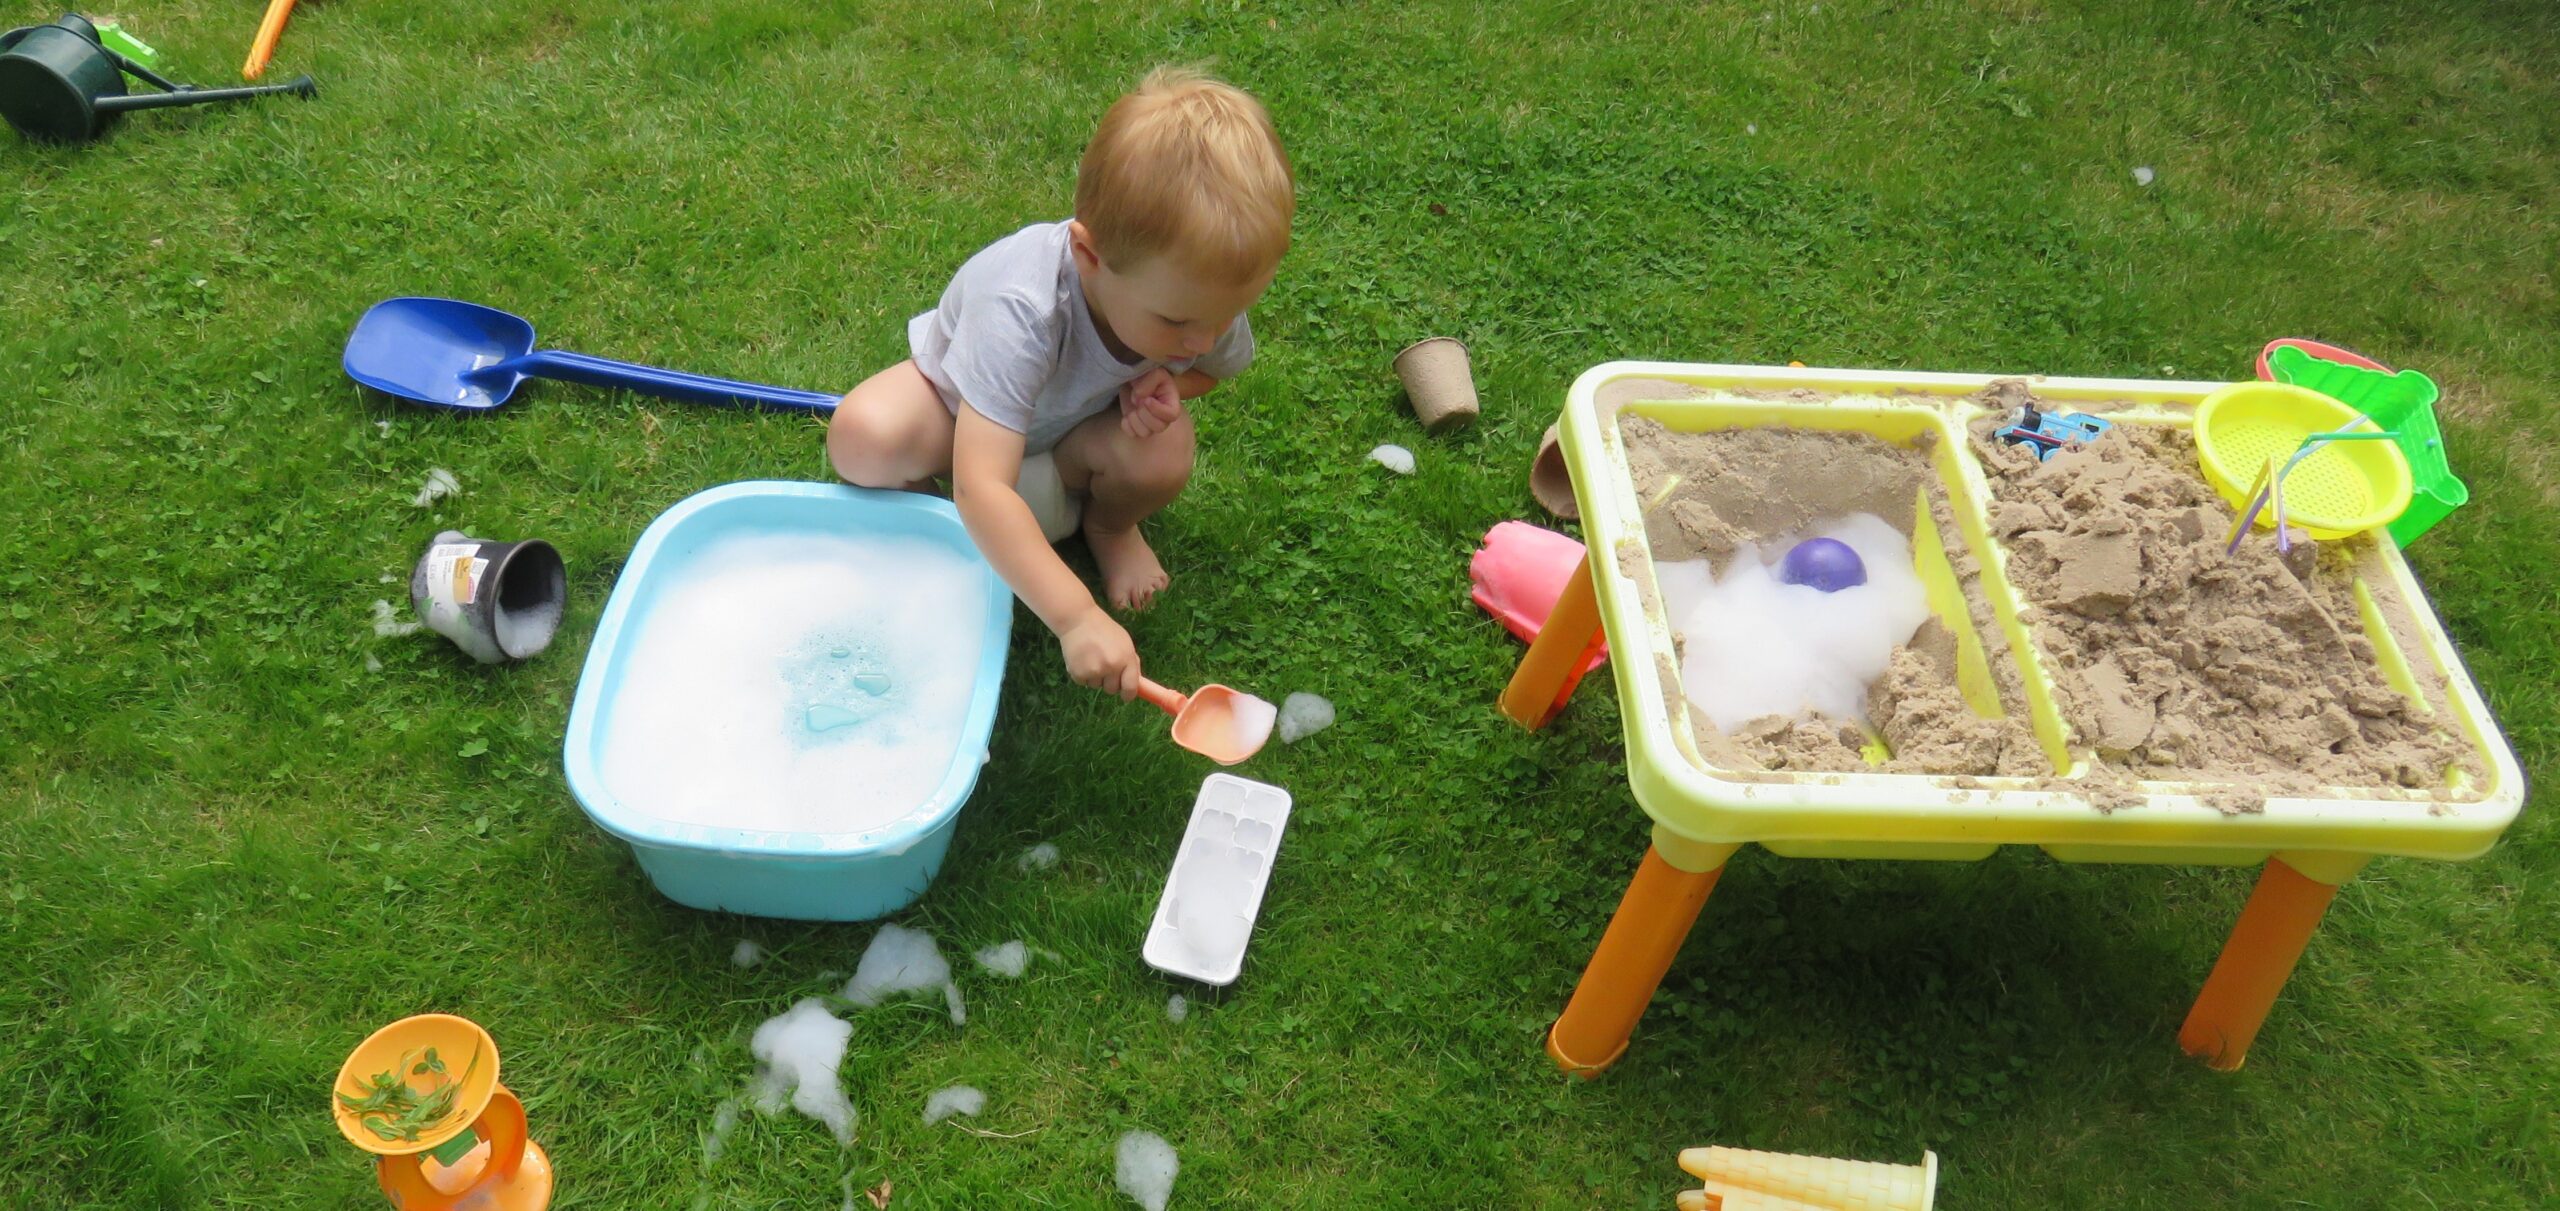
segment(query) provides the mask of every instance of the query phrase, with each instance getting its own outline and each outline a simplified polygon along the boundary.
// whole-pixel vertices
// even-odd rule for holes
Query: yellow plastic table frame
[[[2203,786],[2143,782],[2144,804],[2107,813],[2051,780],[1868,774],[1777,774],[1718,770],[1699,755],[1663,679],[1675,664],[1668,621],[1650,609],[1652,563],[1617,421],[1624,410],[1684,432],[1763,425],[1874,432],[1899,441],[1934,432],[1933,466],[1950,489],[1962,541],[1986,561],[1986,589],[2023,662],[2030,693],[2050,702],[1987,525],[1988,485],[1961,438],[1984,411],[1971,398],[1996,379],[2023,378],[2045,400],[2108,407],[2137,422],[2184,424],[2184,410],[2221,383],[1623,362],[1598,365],[1574,383],[1561,424],[1562,445],[1585,531],[1588,554],[1499,700],[1503,713],[1526,728],[1540,728],[1566,704],[1572,667],[1596,633],[1605,633],[1623,715],[1630,786],[1653,823],[1651,843],[1546,1046],[1561,1068],[1591,1076],[1615,1062],[1732,855],[1746,842],[1792,857],[1979,860],[2005,844],[2035,844],[2062,861],[2264,866],[2262,874],[2178,1035],[2185,1051],[2224,1071],[2237,1069],[2339,887],[2377,855],[2464,861],[2490,849],[2523,804],[2524,779],[2511,750],[2395,547],[2377,535],[2366,540],[2359,570],[2407,605],[2420,634],[2380,646],[2391,680],[2467,738],[2487,781],[2450,801],[2382,792],[2270,799],[2262,811],[2231,816],[2207,804]],[[2076,773],[2066,727],[2050,708],[2033,722],[2058,773]],[[2408,666],[2424,665],[2436,697],[2426,699]]]

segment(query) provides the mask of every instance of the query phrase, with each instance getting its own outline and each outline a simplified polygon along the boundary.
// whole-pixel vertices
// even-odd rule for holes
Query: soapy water
[[[1727,734],[1758,718],[1816,713],[1864,723],[1867,689],[1885,670],[1895,649],[1907,641],[1931,613],[1904,534],[1872,514],[1862,512],[1768,544],[1742,543],[1719,578],[1702,559],[1659,565],[1658,583],[1673,631],[1683,636],[1682,689],[1691,706]],[[1854,549],[1868,574],[1865,583],[1831,592],[1780,581],[1776,557],[1813,536],[1835,539]]]
[[[801,535],[729,538],[698,557],[683,583],[662,594],[635,632],[601,745],[602,780],[627,809],[685,824],[764,831],[857,832],[890,824],[921,807],[942,784],[973,696],[985,621],[984,568],[945,544],[912,537]]]

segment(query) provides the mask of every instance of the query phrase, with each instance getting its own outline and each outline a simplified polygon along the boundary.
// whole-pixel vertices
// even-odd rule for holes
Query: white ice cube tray
[[[1246,946],[1253,928],[1292,805],[1290,794],[1281,788],[1218,772],[1204,781],[1144,945],[1143,958],[1154,969],[1214,986],[1229,985],[1238,978]]]

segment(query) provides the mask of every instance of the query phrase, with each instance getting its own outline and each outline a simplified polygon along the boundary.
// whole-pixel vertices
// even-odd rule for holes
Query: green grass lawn
[[[314,0],[293,18],[276,69],[320,76],[320,100],[139,115],[99,146],[0,144],[0,1066],[0,1205],[91,1208],[376,1206],[368,1167],[330,1126],[325,1089],[346,1049],[384,1020],[439,1009],[487,1023],[559,1169],[561,1208],[837,1208],[847,1179],[908,1209],[1110,1205],[1112,1140],[1146,1127],[1181,1149],[1177,1207],[1668,1207],[1679,1147],[1710,1142],[1898,1161],[1941,1152],[1944,1207],[2532,1207],[2560,1203],[2560,855],[2537,813],[2468,865],[2383,860],[2343,892],[2241,1073],[2220,1076],[2179,1055],[2173,1033],[2247,890],[2250,871],[2061,865],[2027,852],[1951,866],[1738,858],[1619,1067],[1590,1084],[1558,1076],[1539,1046],[1644,844],[1603,674],[1547,733],[1518,732],[1491,705],[1519,648],[1464,600],[1466,555],[1491,522],[1529,515],[1527,456],[1582,368],[1625,357],[2129,376],[2240,377],[2266,337],[2319,335],[2434,374],[2470,504],[2410,554],[2533,776],[2556,773],[2560,444],[2560,16],[2541,0],[1989,0],[1587,4],[828,5],[786,0]],[[585,644],[630,543],[665,506],[716,482],[825,476],[818,423],[534,386],[496,416],[439,415],[364,398],[338,371],[347,328],[378,297],[453,294],[527,314],[555,346],[829,390],[904,355],[903,324],[982,243],[1067,210],[1075,154],[1113,95],[1158,61],[1201,61],[1267,99],[1301,174],[1298,245],[1255,319],[1266,352],[1246,378],[1202,402],[1199,477],[1154,531],[1175,587],[1133,630],[1158,678],[1330,695],[1342,724],[1248,767],[1298,802],[1244,982],[1173,1025],[1137,946],[1204,765],[1164,744],[1162,717],[1072,687],[1035,619],[1018,623],[994,751],[938,884],[910,913],[954,954],[1015,937],[1058,952],[1018,984],[970,973],[965,1029],[921,1003],[859,1014],[844,1083],[864,1122],[849,1151],[805,1118],[750,1119],[706,1167],[702,1133],[749,1074],[752,1027],[849,973],[873,929],[726,918],[669,904],[563,788],[558,744]],[[441,527],[554,541],[571,564],[572,615],[554,649],[522,668],[481,669],[432,636],[376,639],[369,610]],[[1486,416],[1454,439],[1422,438],[1384,366],[1402,342],[1446,331],[1474,346]],[[233,79],[259,5],[141,0],[113,11],[200,84]],[[979,1135],[919,1123],[926,1093],[962,1080],[993,1095]],[[1011,855],[1044,839],[1066,855],[1054,872],[1017,874]],[[465,491],[430,510],[409,501],[436,465]],[[1417,450],[1409,480],[1363,461],[1385,440]],[[51,19],[59,5],[4,0],[6,25]],[[775,952],[750,971],[727,962],[741,937]]]

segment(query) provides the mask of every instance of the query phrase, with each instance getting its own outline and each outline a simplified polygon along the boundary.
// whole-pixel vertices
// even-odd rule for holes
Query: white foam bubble
[[[984,624],[984,568],[945,544],[912,537],[795,535],[730,538],[699,557],[682,582],[668,587],[626,640],[630,650],[601,745],[602,780],[626,809],[686,824],[767,831],[857,832],[889,824],[925,806],[945,780],[973,694]]]
[[[1030,956],[1028,947],[1021,940],[1012,940],[976,951],[974,958],[978,965],[991,973],[1008,978],[1020,978],[1026,971]]]
[[[1333,725],[1336,720],[1335,707],[1327,699],[1311,693],[1293,692],[1285,698],[1279,709],[1277,727],[1279,737],[1284,744],[1293,744],[1297,741]]]
[[[736,943],[731,955],[732,966],[742,969],[752,966],[764,959],[766,951],[752,940],[741,939]]]
[[[1170,1022],[1180,1023],[1186,1020],[1189,1012],[1189,1003],[1184,995],[1177,992],[1170,996],[1166,1005],[1166,1016]]]
[[[929,1126],[958,1115],[975,1116],[983,1111],[988,1097],[981,1090],[965,1085],[955,1085],[935,1092],[929,1095],[923,1114],[923,1122]]]
[[[1116,1177],[1118,1189],[1148,1211],[1164,1211],[1179,1169],[1178,1154],[1162,1136],[1142,1131],[1132,1131],[1120,1137],[1116,1150]]]
[[[1060,852],[1054,844],[1044,842],[1032,846],[1018,854],[1015,861],[1018,870],[1026,872],[1049,869],[1056,866],[1060,858]]]
[[[1416,465],[1413,453],[1402,446],[1391,444],[1382,444],[1370,451],[1367,457],[1399,475],[1410,475],[1414,473]]]
[[[1793,716],[1813,712],[1863,722],[1867,688],[1885,669],[1895,648],[1907,641],[1929,614],[1926,594],[1913,567],[1908,539],[1872,514],[1856,514],[1799,535],[1782,536],[1764,552],[1758,544],[1743,543],[1721,576],[1711,575],[1702,561],[1658,567],[1657,579],[1672,626],[1685,637],[1682,689],[1690,704],[1726,733],[1762,716]],[[1856,550],[1868,573],[1864,584],[1832,593],[1779,581],[1772,557],[1809,537],[1833,537]]]
[[[842,1090],[838,1074],[852,1027],[829,1012],[824,1001],[813,997],[796,1002],[791,1009],[761,1024],[751,1038],[750,1051],[762,1064],[749,1093],[760,1114],[778,1115],[786,1105],[826,1124],[841,1145],[852,1143],[857,1115]]]
[[[965,1024],[966,1012],[955,984],[950,980],[950,968],[929,932],[892,924],[883,925],[863,954],[855,972],[841,991],[844,998],[859,1006],[872,1007],[896,997],[939,989],[943,991],[953,1024]]]
[[[1227,723],[1228,735],[1233,748],[1229,751],[1247,754],[1255,753],[1268,742],[1278,718],[1278,709],[1274,704],[1251,694],[1237,693],[1232,700],[1232,712]]]

